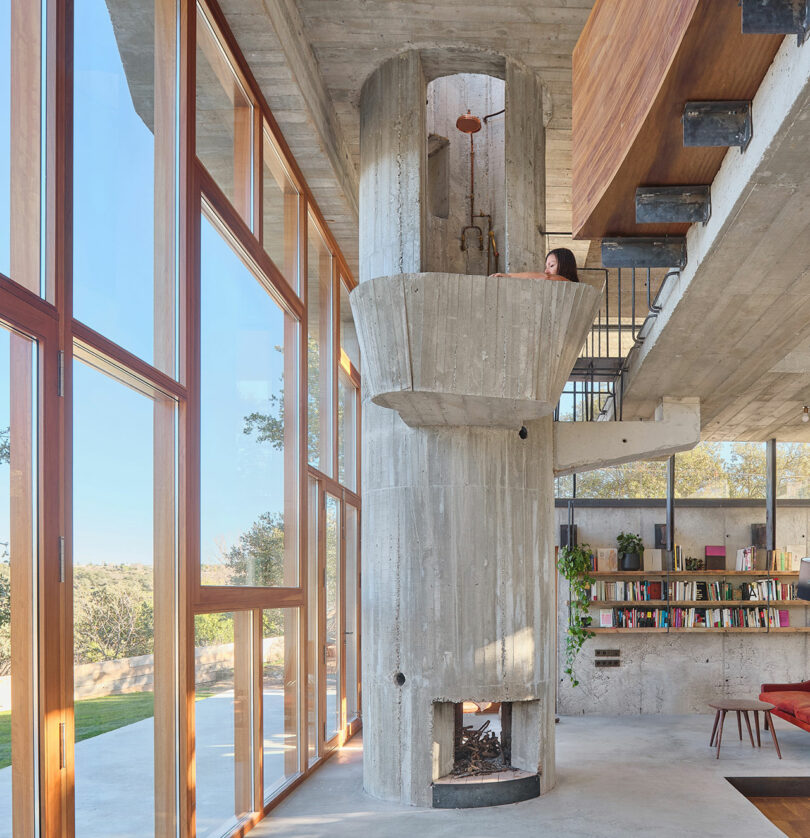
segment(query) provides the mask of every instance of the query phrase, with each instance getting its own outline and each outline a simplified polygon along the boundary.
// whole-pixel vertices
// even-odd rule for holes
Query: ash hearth
[[[466,777],[483,775],[510,770],[511,766],[511,703],[480,705],[470,702],[455,704],[455,735],[453,777]],[[465,723],[465,710],[474,712],[477,717],[474,723]],[[468,711],[467,720],[471,719]]]

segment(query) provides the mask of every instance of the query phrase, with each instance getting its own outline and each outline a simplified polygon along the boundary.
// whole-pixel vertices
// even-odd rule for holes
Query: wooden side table
[[[748,715],[748,711],[752,711],[754,716],[757,740],[757,746],[761,747],[760,730],[758,712],[763,711],[766,729],[770,730],[777,755],[781,760],[781,753],[775,732],[771,714],[771,710],[775,709],[775,705],[758,700],[733,699],[721,699],[714,702],[709,702],[709,706],[717,710],[710,740],[710,747],[714,746],[716,739],[716,758],[719,759],[724,721],[728,712],[736,712],[740,740],[742,740],[741,714],[744,715],[752,747],[754,747],[754,742]]]

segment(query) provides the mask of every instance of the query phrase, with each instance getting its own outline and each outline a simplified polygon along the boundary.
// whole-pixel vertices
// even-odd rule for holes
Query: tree
[[[284,523],[282,514],[268,512],[260,515],[257,521],[253,523],[248,531],[240,535],[238,544],[230,548],[224,555],[225,564],[232,572],[231,584],[255,586],[279,586],[284,584]]]
[[[5,429],[0,429],[0,465],[2,465],[10,462],[10,447],[9,434],[10,428],[8,427]]]
[[[133,596],[130,591],[119,586],[105,586],[92,589],[89,596],[81,604],[75,623],[75,663],[97,662],[153,653],[154,647],[154,616],[151,602]]]
[[[308,458],[309,463],[318,462],[320,451],[320,347],[316,338],[309,336],[307,344],[307,424]],[[270,396],[268,413],[253,412],[244,418],[243,434],[250,435],[255,434],[258,443],[269,442],[275,450],[283,451],[285,423],[284,408],[284,382],[282,378],[278,393]],[[275,350],[283,353],[283,347],[276,345]],[[297,405],[292,409],[297,410]]]
[[[577,474],[577,496],[591,498],[655,498],[666,497],[667,461],[635,461],[618,466]],[[691,497],[703,494],[726,494],[727,475],[720,445],[716,443],[703,443],[690,451],[676,455],[676,483],[675,488],[677,497]]]

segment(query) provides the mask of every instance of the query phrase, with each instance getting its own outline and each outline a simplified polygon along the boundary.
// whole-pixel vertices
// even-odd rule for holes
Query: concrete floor
[[[810,774],[810,735],[778,719],[775,723],[783,758],[778,761],[771,741],[763,739],[763,748],[752,750],[749,740],[739,741],[734,719],[727,720],[719,762],[708,745],[713,715],[657,716],[563,717],[557,727],[557,786],[551,793],[531,801],[488,809],[466,810],[435,810],[402,806],[373,799],[362,792],[362,742],[357,737],[290,796],[249,834],[254,838],[280,835],[304,838],[379,838],[409,837],[432,838],[541,835],[563,838],[607,838],[631,835],[652,835],[663,838],[699,835],[703,838],[767,838],[784,835],[723,778],[727,776],[797,776]]]

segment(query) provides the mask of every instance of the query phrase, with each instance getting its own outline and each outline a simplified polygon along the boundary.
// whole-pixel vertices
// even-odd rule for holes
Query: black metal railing
[[[663,271],[646,268],[629,268],[610,270],[603,268],[585,268],[578,271],[586,283],[592,276],[604,282],[604,293],[600,307],[554,417],[577,421],[593,421],[600,418],[622,419],[622,400],[625,377],[632,355],[644,341],[652,323],[661,311],[662,294],[669,280],[679,274],[678,270]]]

